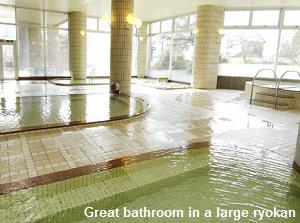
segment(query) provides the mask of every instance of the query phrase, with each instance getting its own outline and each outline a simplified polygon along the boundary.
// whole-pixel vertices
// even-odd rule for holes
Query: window
[[[171,46],[171,42],[172,36],[169,34],[160,34],[151,37],[151,49],[150,70],[150,74],[149,72],[150,77],[158,78],[159,77],[169,77],[170,58]]]
[[[191,82],[192,65],[192,61],[194,49],[194,40],[195,36],[191,30],[196,27],[197,17],[196,13],[195,14],[187,15],[164,20],[156,22],[151,24],[150,49],[150,56],[149,71],[148,76],[155,78],[164,77],[168,78],[171,80],[185,82]]]
[[[11,40],[16,40],[16,26],[14,25],[10,25],[0,24],[0,39]]]
[[[69,40],[68,35],[69,35],[67,30],[51,29],[47,29],[46,32],[46,46],[47,72],[47,76],[70,76],[69,67],[69,47],[68,49]]]
[[[175,18],[175,30],[178,30],[188,28],[188,18],[190,17],[186,16],[181,16],[183,17],[179,17]]]
[[[87,35],[87,75],[91,75],[90,74],[94,68],[96,76],[109,76],[110,72],[110,34],[108,33],[88,32]]]
[[[59,13],[49,12],[45,12],[45,26],[49,27],[58,28],[64,28],[64,27],[68,20],[68,15],[65,13]],[[66,28],[68,28],[67,26]]]
[[[275,29],[276,30],[261,30],[250,29],[248,30],[226,30],[222,42],[221,46],[221,50],[219,70],[219,75],[228,76],[246,76],[253,77],[258,70],[265,68],[273,69],[276,56],[276,46],[277,44],[279,31]]]
[[[191,29],[196,28],[197,23],[196,25],[197,21],[197,15],[195,14],[191,15],[190,14],[190,19],[189,23],[190,21],[189,28]]]
[[[0,22],[3,23],[8,23],[15,24],[15,9],[12,7],[0,6]]]
[[[291,70],[295,70],[299,71],[300,69],[300,30],[294,30],[283,30],[282,33],[279,52],[278,61],[277,71],[280,76],[286,71]],[[286,78],[297,79],[299,79],[297,75],[295,73],[291,73],[284,77]]]
[[[110,22],[108,21],[102,21],[100,18],[99,23],[99,31],[110,32],[111,30],[110,26]]]
[[[96,18],[87,18],[87,30],[96,30],[98,29],[97,22],[98,24],[98,19]]]
[[[17,8],[17,23],[20,24],[24,24],[34,26],[32,25],[43,26],[43,15],[42,11],[36,10],[25,9],[21,8]]]
[[[225,15],[224,24],[226,26],[245,26],[249,25],[250,13],[250,11],[225,11]]]
[[[19,56],[19,74],[21,77],[40,76],[44,76],[44,40],[43,31],[42,27],[24,25],[20,25],[18,28],[19,36],[18,34],[19,40],[19,45],[18,43],[19,48],[18,52]]]
[[[137,76],[137,69],[138,63],[137,65],[138,60],[137,62],[138,50],[138,38],[135,32],[133,36],[132,49],[132,68],[131,75],[133,76]]]
[[[154,22],[156,23],[152,23],[151,26],[151,33],[153,34],[161,32],[160,31],[160,22]]]
[[[253,11],[253,16],[252,25],[259,26],[278,26],[279,22],[279,10],[270,10],[266,11],[267,10],[263,11]]]
[[[173,29],[172,25],[173,25],[172,19],[168,19],[170,20],[165,20],[161,22],[161,32],[168,32],[172,31],[172,27]]]
[[[192,66],[192,62],[194,50],[194,34],[191,32],[179,32],[174,35],[173,48],[172,66],[171,77],[170,79],[176,81],[187,82],[191,82]]]
[[[300,26],[300,10],[285,10],[284,19],[284,25],[287,26]]]

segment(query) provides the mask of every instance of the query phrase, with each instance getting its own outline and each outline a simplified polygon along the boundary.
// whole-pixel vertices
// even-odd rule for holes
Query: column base
[[[300,167],[295,161],[293,164],[293,167],[296,171],[297,172],[300,174]]]

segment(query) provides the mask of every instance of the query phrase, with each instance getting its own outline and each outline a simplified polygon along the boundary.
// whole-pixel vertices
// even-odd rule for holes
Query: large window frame
[[[146,77],[151,77],[150,73],[151,67],[151,59],[149,59],[153,56],[151,55],[152,41],[152,37],[158,35],[164,34],[169,35],[171,36],[171,40],[170,57],[168,71],[168,79],[172,80],[172,74],[173,58],[174,48],[173,50],[174,44],[174,38],[176,34],[176,33],[191,32],[196,28],[192,25],[190,20],[192,16],[196,16],[197,19],[197,13],[195,12],[190,12],[192,13],[188,13],[176,16],[164,18],[159,20],[152,21],[150,24],[149,32],[148,34],[149,42],[147,50],[149,51],[149,58],[146,65],[147,70]],[[175,29],[175,20],[179,18],[185,17],[186,16],[188,17],[187,26],[184,28],[179,29]],[[173,30],[164,32],[162,29],[162,22],[166,21],[167,20],[172,20],[172,29]],[[158,32],[152,32],[152,24],[159,24],[159,28],[160,27]]]
[[[20,76],[19,71],[19,28],[23,25],[27,25],[31,27],[41,28],[43,35],[42,45],[43,45],[42,53],[43,55],[43,76],[32,76],[33,77],[48,77],[47,73],[47,42],[46,35],[47,29],[58,30],[62,30],[69,31],[69,29],[64,27],[62,27],[48,26],[46,19],[46,14],[49,13],[57,13],[68,16],[68,13],[66,12],[52,10],[48,10],[33,8],[19,6],[7,4],[0,4],[1,7],[8,7],[13,8],[15,13],[15,17],[14,22],[6,23],[0,22],[0,25],[11,25],[15,26],[16,31],[16,40],[15,42],[17,50],[16,51],[16,64],[17,70],[15,71],[16,73],[16,77],[17,79],[21,77],[22,78],[26,76]],[[41,13],[42,17],[41,20],[41,24],[30,24],[19,22],[18,21],[18,10],[30,10],[35,11]],[[29,79],[31,76],[28,77]]]
[[[229,8],[225,9],[225,12],[238,11],[246,11],[250,12],[248,25],[239,25],[225,26],[224,22],[224,30],[234,30],[238,29],[243,30],[260,30],[258,29],[267,30],[278,30],[278,38],[276,48],[276,52],[273,64],[273,68],[276,73],[280,65],[279,64],[279,59],[280,49],[282,37],[282,32],[285,30],[299,30],[300,32],[300,25],[286,25],[284,24],[285,12],[288,11],[299,10],[299,8],[295,8],[286,7],[282,8],[233,8]],[[277,10],[279,11],[279,15],[277,25],[253,25],[253,15],[255,11],[275,11],[273,10]],[[221,76],[223,75],[217,74]],[[254,73],[253,76],[255,75]],[[224,21],[225,22],[225,18]]]

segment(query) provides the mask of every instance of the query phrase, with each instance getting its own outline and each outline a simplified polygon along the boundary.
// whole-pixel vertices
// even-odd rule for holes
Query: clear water
[[[252,216],[242,219],[238,222],[300,222],[300,178],[287,161],[277,154],[256,148],[240,148],[232,146],[219,146],[215,145],[208,148],[187,151],[183,150],[157,158],[131,164],[121,167],[95,173],[61,182],[29,189],[6,195],[0,196],[0,216],[8,222],[135,222],[234,222],[234,218],[218,218],[214,216],[217,206],[223,209],[248,210],[250,214],[255,210],[263,210],[276,208],[296,210],[296,217],[288,219],[280,218],[265,218],[260,221]],[[212,210],[213,216],[209,219],[202,216],[198,218],[153,218],[85,218],[84,213],[84,208],[89,206],[98,209],[114,209],[119,208],[121,211],[125,207],[131,210],[146,207],[150,210],[170,210],[174,209],[187,211],[189,207],[203,211],[208,209]],[[124,158],[124,163],[128,162]]]
[[[72,124],[97,122],[109,120],[121,116],[130,116],[143,112],[143,102],[138,99],[121,95],[119,96],[115,96],[107,94],[72,94],[68,95],[35,96],[21,97],[4,97],[0,99],[0,133],[31,129],[37,129],[58,126],[62,126]]]

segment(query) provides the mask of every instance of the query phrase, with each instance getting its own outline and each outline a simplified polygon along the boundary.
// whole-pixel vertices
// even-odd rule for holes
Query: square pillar
[[[220,30],[224,28],[224,8],[219,6],[211,5],[204,5],[198,7],[197,22],[197,31],[195,45],[194,56],[194,60],[192,78],[192,85],[194,88],[209,89],[216,89],[217,83],[217,78],[219,61],[219,57],[221,41],[221,35],[219,34]]]
[[[132,52],[132,42],[133,30],[132,26],[127,21],[127,16],[134,13],[134,0],[112,0],[111,11],[111,57],[110,74],[110,84],[119,84],[120,88],[120,93],[127,94],[129,95],[131,91],[131,74]]]
[[[69,60],[70,70],[71,76],[73,80],[82,80],[86,79],[86,63],[87,58],[86,51],[86,13],[82,12],[70,12],[69,15],[69,39],[70,43],[69,50]]]

